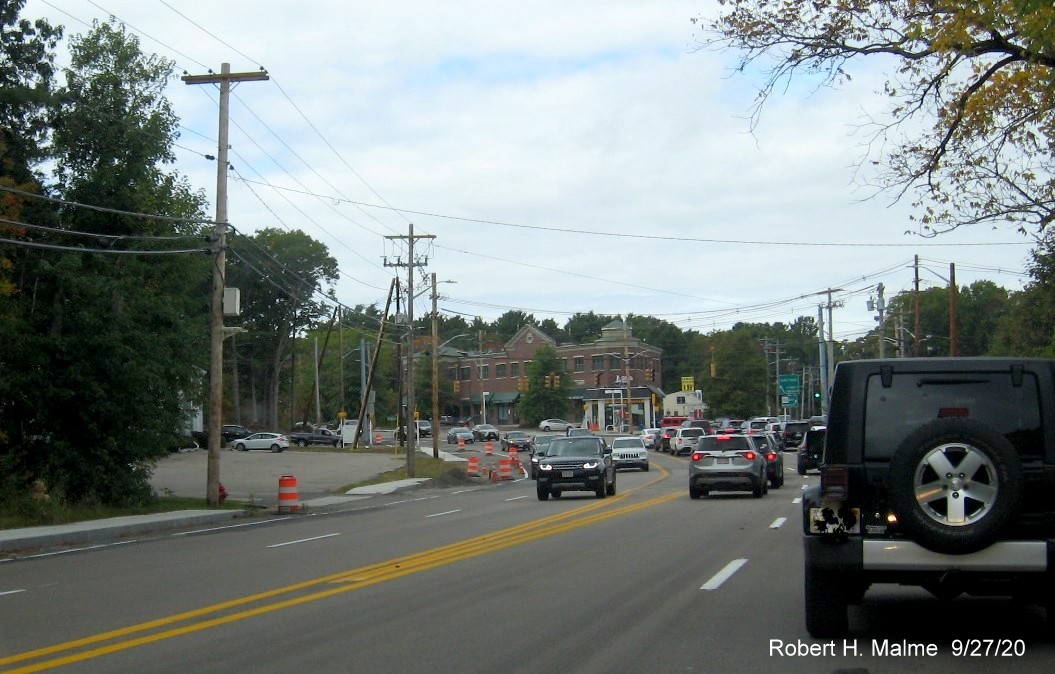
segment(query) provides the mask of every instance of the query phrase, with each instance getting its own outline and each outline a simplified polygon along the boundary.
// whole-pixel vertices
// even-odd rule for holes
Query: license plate
[[[574,477],[574,472],[572,471],[562,471],[562,477],[565,478],[570,478]]]
[[[731,463],[731,459],[727,457],[725,458],[716,458],[715,463],[718,464],[729,464]]]

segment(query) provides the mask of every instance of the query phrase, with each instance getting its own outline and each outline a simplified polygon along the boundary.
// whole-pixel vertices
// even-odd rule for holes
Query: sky
[[[1018,291],[1031,246],[1014,228],[966,227],[933,240],[916,236],[908,205],[864,187],[875,177],[861,161],[868,137],[859,130],[864,119],[884,113],[882,64],[858,64],[852,84],[834,91],[800,79],[768,101],[756,126],[749,121],[762,74],[732,74],[736,53],[700,49],[694,18],[712,10],[710,1],[580,0],[575,3],[533,0],[518,3],[331,0],[227,0],[210,3],[179,0],[27,0],[22,17],[64,25],[67,38],[87,32],[92,21],[116,17],[139,39],[142,50],[175,61],[175,76],[166,93],[181,121],[174,168],[215,205],[217,137],[219,93],[214,85],[187,86],[179,75],[218,72],[224,62],[236,73],[267,70],[270,80],[237,84],[231,96],[228,219],[238,233],[264,228],[299,229],[326,245],[341,269],[335,297],[346,306],[384,304],[393,275],[406,276],[410,227],[414,227],[415,293],[425,289],[422,275],[437,274],[442,314],[490,322],[512,309],[563,325],[575,313],[650,315],[701,333],[727,329],[738,322],[774,323],[816,314],[832,288],[834,338],[855,340],[877,324],[867,302],[881,282],[888,298],[913,286],[913,256],[921,258],[921,289],[946,285],[952,263],[960,286],[984,279]],[[428,291],[414,302],[415,317],[431,311]]]

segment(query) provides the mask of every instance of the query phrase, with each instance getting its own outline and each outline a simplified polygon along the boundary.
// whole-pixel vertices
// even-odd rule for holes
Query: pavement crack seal
[[[0,658],[0,667],[66,653],[66,655],[5,672],[37,672],[94,658],[315,601],[394,579],[569,531],[656,506],[683,496],[681,491],[623,506],[629,492],[572,510],[452,544],[380,563],[342,572],[123,628],[18,654]],[[632,490],[637,491],[662,480],[670,473],[663,475]],[[277,600],[292,593],[318,590],[286,599]],[[247,607],[256,602],[264,605]]]

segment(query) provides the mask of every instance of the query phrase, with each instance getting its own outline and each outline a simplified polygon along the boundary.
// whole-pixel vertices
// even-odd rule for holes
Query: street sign
[[[780,393],[783,395],[788,395],[793,394],[798,395],[801,389],[800,374],[779,374],[779,383]]]

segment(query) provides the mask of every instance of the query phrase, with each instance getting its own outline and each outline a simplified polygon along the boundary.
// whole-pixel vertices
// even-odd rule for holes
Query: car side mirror
[[[612,448],[608,447],[604,447],[604,448],[603,452],[604,456],[610,456],[614,453],[613,452]]]

